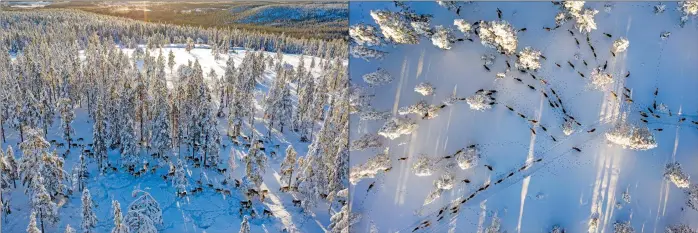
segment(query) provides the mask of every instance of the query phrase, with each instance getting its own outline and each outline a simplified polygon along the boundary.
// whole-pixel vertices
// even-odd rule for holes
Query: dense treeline
[[[310,211],[322,200],[332,209],[339,209],[346,204],[348,180],[348,74],[344,58],[347,52],[342,42],[298,39],[233,30],[228,31],[146,23],[73,11],[50,10],[51,11],[0,12],[0,97],[0,135],[4,145],[11,136],[17,136],[20,154],[16,159],[11,144],[0,160],[0,195],[22,188],[32,198],[32,229],[59,222],[59,203],[77,193],[83,193],[83,230],[92,232],[97,220],[93,216],[87,178],[115,172],[127,172],[135,178],[162,167],[170,169],[163,177],[172,181],[179,197],[194,195],[207,186],[201,183],[204,171],[225,173],[225,182],[215,190],[224,194],[232,188],[237,188],[251,199],[256,195],[263,203],[265,193],[261,188],[267,165],[268,146],[275,147],[274,135],[292,132],[298,134],[301,141],[310,142],[308,153],[297,159],[295,149],[289,145],[281,169],[282,191],[295,192],[304,210]],[[165,54],[160,48],[169,43],[182,43],[188,52],[195,47],[195,40],[200,44],[207,44],[216,60],[232,53],[232,47],[243,46],[248,49],[239,65],[229,56],[223,75],[212,70],[203,70],[198,59],[177,66],[174,53]],[[119,202],[114,202],[115,230],[125,224],[141,228],[162,224],[161,211],[147,218],[128,212],[122,223]],[[237,166],[233,155],[225,162],[220,150],[228,144],[248,151],[242,160],[244,175],[239,179],[231,172]],[[75,128],[77,109],[88,116],[92,138],[75,138],[75,130],[89,130]],[[283,52],[315,55],[309,59],[302,54],[296,67],[285,62]],[[64,166],[65,159],[72,151],[81,156],[72,169]],[[49,131],[57,125],[63,138],[48,140]],[[157,207],[157,202],[148,194],[142,194],[141,201]],[[276,73],[271,84],[264,78],[271,73]],[[269,89],[258,98],[261,84]],[[96,170],[88,173],[88,164],[94,164]],[[135,48],[133,53],[125,53],[123,48]],[[9,210],[10,203],[3,199],[5,209]],[[261,124],[267,132],[257,132]],[[275,49],[276,54],[263,52]]]

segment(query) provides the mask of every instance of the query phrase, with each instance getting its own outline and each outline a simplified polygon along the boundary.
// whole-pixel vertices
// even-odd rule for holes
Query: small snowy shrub
[[[484,111],[489,109],[493,106],[489,104],[492,103],[492,99],[483,92],[479,92],[481,93],[477,93],[472,96],[466,98],[466,101],[469,105],[471,109],[479,111]]]
[[[383,58],[387,53],[382,51],[365,47],[361,45],[355,45],[350,47],[350,52],[353,57],[363,59],[367,61],[370,59],[382,60]]]

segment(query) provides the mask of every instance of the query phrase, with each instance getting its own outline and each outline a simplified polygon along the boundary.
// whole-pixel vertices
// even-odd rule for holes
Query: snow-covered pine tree
[[[19,166],[17,161],[14,155],[14,151],[12,147],[13,146],[8,146],[3,158],[2,159],[10,179],[12,180],[13,184],[13,188],[16,188],[16,180],[19,179]]]
[[[250,233],[250,226],[248,221],[248,217],[247,215],[243,217],[243,220],[240,225],[240,229],[239,233]]]
[[[63,136],[67,143],[69,148],[72,140],[71,135],[73,131],[71,125],[75,117],[75,114],[73,108],[72,101],[68,98],[62,98],[58,100],[58,108],[60,113],[61,119],[61,125],[63,129]]]
[[[169,69],[170,69],[170,73],[173,73],[173,69],[175,64],[176,64],[175,58],[175,54],[174,54],[173,50],[170,50],[168,54],[168,60],[167,64]]]
[[[148,192],[138,189],[137,189],[132,192],[133,197],[138,197],[129,205],[127,214],[124,219],[124,221],[128,226],[131,231],[138,232],[149,232],[156,233],[155,226],[163,224],[162,215],[162,210],[159,204]]]
[[[130,233],[130,231],[128,227],[123,221],[122,213],[119,202],[115,200],[112,201],[113,214],[114,224],[114,228],[112,228],[111,233]]]
[[[33,210],[30,216],[30,221],[26,232],[29,233],[42,233],[42,231],[38,228],[36,220],[36,212],[34,211]]]
[[[177,163],[175,167],[175,171],[173,179],[173,184],[175,188],[177,193],[179,197],[186,195],[187,188],[188,184],[188,181],[186,176],[186,172],[182,160],[177,160]]]
[[[104,106],[101,101],[99,101],[96,108],[94,116],[93,131],[93,154],[99,168],[101,172],[104,172],[108,160],[107,153],[107,139],[106,126],[104,112]]]
[[[76,233],[76,232],[68,223],[64,232],[65,233]]]
[[[292,145],[289,145],[286,150],[285,154],[285,158],[280,167],[281,172],[281,176],[280,180],[283,182],[286,181],[286,186],[291,186],[292,184],[292,177],[297,158],[297,153],[293,147]]]
[[[330,233],[349,233],[350,227],[359,221],[361,217],[359,214],[354,213],[350,211],[350,207],[348,205],[344,205],[340,211],[335,213],[331,218],[331,222],[329,226]]]
[[[121,145],[121,160],[122,166],[130,170],[135,169],[135,166],[140,163],[139,152],[136,136],[135,121],[135,93],[128,82],[125,82],[123,90],[121,93],[121,109],[120,111],[121,115],[122,129],[119,136]]]
[[[94,206],[91,195],[88,189],[86,187],[82,192],[81,200],[82,204],[81,219],[82,217],[81,228],[83,233],[90,233],[94,232],[94,228],[95,228],[98,221],[97,217],[94,210]]]
[[[26,186],[27,188],[25,192],[33,191],[34,188],[38,186],[41,175],[42,157],[48,153],[47,150],[50,144],[44,139],[39,131],[34,129],[29,129],[27,132],[27,139],[19,145],[23,155],[19,166],[19,170],[21,173],[22,184]]]
[[[252,141],[254,145],[251,146],[247,154],[244,158],[244,162],[246,167],[246,179],[254,184],[255,187],[259,187],[263,181],[263,176],[266,170],[267,158],[264,152],[259,150],[259,145],[257,141],[255,136]]]
[[[156,77],[153,81],[153,93],[154,98],[152,113],[153,111],[152,128],[152,135],[150,144],[155,151],[157,159],[160,160],[160,165],[165,163],[168,161],[162,161],[162,159],[168,152],[172,150],[172,143],[169,113],[170,115],[170,106],[168,102],[168,91],[165,74],[163,69],[159,69]]]
[[[42,156],[40,169],[39,171],[43,180],[42,184],[52,198],[56,198],[57,194],[64,194],[67,188],[63,181],[67,175],[63,168],[64,162],[63,158],[58,156],[55,150],[53,152],[47,153]]]
[[[43,178],[39,176],[39,182],[35,188],[32,198],[32,206],[34,210],[39,215],[39,219],[41,226],[41,232],[45,232],[45,223],[53,225],[59,221],[58,208],[56,203],[52,202],[51,197],[42,183],[43,183]]]

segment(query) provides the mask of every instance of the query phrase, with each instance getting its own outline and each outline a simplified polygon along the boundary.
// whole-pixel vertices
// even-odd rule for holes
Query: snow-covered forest
[[[210,29],[143,22],[70,10],[0,11],[0,133],[2,145],[0,165],[1,232],[14,232],[341,232],[350,220],[348,212],[349,95],[346,42],[294,38],[282,35],[231,29]]]
[[[458,2],[452,1],[396,2],[350,2],[350,151],[350,192],[353,232],[693,232],[698,229],[698,160],[696,156],[698,135],[698,66],[698,2]]]

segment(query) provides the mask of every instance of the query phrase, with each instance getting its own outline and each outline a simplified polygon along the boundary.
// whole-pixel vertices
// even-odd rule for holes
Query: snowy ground
[[[537,78],[547,80],[547,85],[513,68],[517,57],[508,58],[481,44],[478,37],[454,44],[452,49],[445,51],[437,48],[425,37],[416,45],[385,46],[380,49],[390,53],[381,61],[350,58],[351,82],[365,86],[362,76],[380,67],[388,71],[395,79],[391,84],[371,89],[376,96],[371,103],[376,109],[396,113],[398,108],[424,100],[431,104],[438,104],[454,93],[460,97],[468,97],[480,89],[497,89],[497,105],[483,112],[471,110],[466,102],[446,107],[435,119],[417,120],[419,129],[385,144],[390,150],[392,169],[372,179],[365,179],[351,188],[352,211],[364,215],[353,229],[357,232],[368,232],[372,224],[381,232],[410,232],[426,219],[432,225],[418,232],[483,232],[495,213],[501,219],[502,229],[511,232],[548,232],[556,224],[572,232],[587,232],[589,217],[595,213],[599,218],[598,232],[612,232],[615,221],[629,221],[637,232],[663,232],[666,226],[681,223],[698,228],[698,212],[685,206],[685,193],[662,178],[665,164],[672,161],[680,162],[686,174],[698,178],[698,143],[698,127],[689,121],[698,121],[698,94],[694,93],[698,85],[698,31],[695,19],[682,28],[678,26],[680,13],[675,10],[676,2],[666,2],[666,12],[656,15],[652,12],[655,3],[625,2],[611,3],[610,13],[606,12],[602,2],[587,2],[585,6],[600,10],[595,18],[598,28],[590,34],[599,59],[594,59],[583,35],[574,31],[581,44],[578,48],[568,30],[572,22],[548,33],[543,27],[555,27],[554,17],[560,9],[549,2],[504,3],[498,2],[464,3],[459,16],[431,1],[407,4],[418,12],[435,15],[430,26],[443,25],[454,29],[457,39],[464,36],[453,27],[453,19],[462,18],[470,22],[497,20],[497,7],[503,12],[503,17],[517,29],[528,28],[519,34],[517,52],[528,46],[540,50],[547,60],[542,60],[542,68],[534,74]],[[416,176],[410,167],[420,153],[440,159],[474,143],[479,144],[483,156],[478,166],[467,170],[455,169],[455,186],[433,202],[423,207],[424,200],[433,188],[432,182],[443,173],[443,169],[430,176]],[[660,113],[661,118],[648,118],[650,129],[663,128],[662,132],[654,131],[659,147],[647,151],[632,151],[607,143],[604,133],[622,119],[641,124],[638,111],[652,106],[655,88],[659,88],[657,103],[664,103],[674,114]],[[560,111],[552,109],[539,90],[545,87],[556,89],[567,109],[583,126],[570,136],[564,136],[560,128],[563,122]],[[399,10],[390,2],[352,2],[350,6],[350,25],[361,23],[376,25],[368,12],[379,9]],[[597,91],[588,86],[591,69],[606,62],[616,81],[608,91]],[[376,133],[385,121],[363,121],[352,115],[351,140],[367,133]],[[439,209],[459,198],[468,197],[486,183],[492,184],[461,206],[458,213],[437,221]],[[351,166],[361,164],[383,149],[352,151]],[[613,41],[621,36],[629,39],[629,50],[614,57],[609,52]],[[504,106],[511,106],[530,119],[536,119],[547,128],[547,133],[537,127],[535,136],[529,129],[531,125]],[[433,96],[424,97],[413,90],[420,82],[429,82],[436,88]],[[614,99],[610,91],[621,94],[624,86],[631,90],[632,104]],[[497,57],[489,72],[482,67],[482,54],[493,54]],[[496,74],[505,70],[507,58],[513,69],[502,79],[496,79]],[[582,77],[567,64],[568,60],[587,77]],[[659,35],[666,30],[672,35],[662,42]],[[620,197],[626,191],[631,198],[628,204]],[[517,172],[522,165],[532,163],[527,169]],[[680,124],[678,114],[689,119]],[[575,152],[571,147],[578,147],[582,152]],[[524,84],[535,86],[535,92]],[[608,38],[603,33],[610,33],[614,38]],[[523,79],[523,85],[513,79]],[[491,165],[493,172],[483,165]],[[579,52],[579,61],[573,57]]]
[[[242,219],[239,215],[240,201],[247,200],[243,191],[234,189],[231,184],[221,185],[224,176],[210,169],[203,174],[199,168],[187,167],[190,186],[202,177],[204,186],[209,183],[221,188],[231,190],[231,196],[225,196],[205,187],[203,193],[188,196],[184,199],[177,198],[171,180],[165,181],[161,177],[169,172],[167,167],[159,168],[154,174],[150,173],[136,178],[123,171],[102,176],[96,174],[96,164],[89,164],[90,176],[87,186],[97,207],[95,211],[99,221],[95,232],[108,232],[114,227],[111,200],[120,201],[123,210],[135,199],[130,193],[137,187],[148,191],[159,203],[163,210],[164,224],[159,232],[179,233],[184,232],[238,232]],[[277,153],[276,157],[270,157],[262,188],[269,190],[270,194],[264,202],[255,201],[253,207],[257,213],[262,213],[263,208],[273,211],[274,217],[259,217],[250,220],[251,232],[281,232],[284,228],[291,232],[323,232],[330,222],[326,204],[320,204],[312,215],[303,214],[300,208],[292,205],[293,194],[279,192],[279,167],[284,155],[284,151],[289,144],[293,145],[300,156],[305,155],[309,143],[301,143],[297,134],[288,132],[283,134],[275,134],[273,140],[265,146],[270,149],[279,144],[279,149],[272,149]],[[221,55],[221,60],[215,61],[208,46],[199,45],[189,53],[180,45],[172,45],[162,50],[165,58],[171,50],[175,53],[176,67],[198,59],[206,75],[212,67],[220,77],[223,73],[228,55]],[[13,214],[7,215],[2,226],[5,232],[24,232],[29,221],[29,203],[23,189],[19,186],[9,196]],[[81,205],[80,194],[75,194],[59,209],[60,221],[56,226],[47,226],[46,232],[62,232],[67,224],[79,230]],[[84,138],[84,146],[92,141],[92,122],[87,119],[86,107],[76,110],[76,118],[73,124],[75,131],[74,139]],[[235,177],[240,180],[246,171],[240,156],[248,152],[245,148],[234,146],[228,138],[224,137],[221,153],[221,160],[225,165],[231,149],[236,150],[235,154],[239,167],[235,171]],[[68,171],[79,161],[79,154],[83,147],[78,149],[73,148],[65,160],[64,168]],[[17,154],[19,150],[17,145],[19,138],[18,132],[7,130],[8,141],[1,147],[6,148],[11,145]],[[64,142],[58,119],[45,139]],[[283,60],[295,67],[298,63],[300,55],[286,54]],[[243,49],[236,49],[232,55],[238,66],[247,51]],[[265,70],[266,84],[271,84],[276,74],[272,67]],[[261,119],[257,116],[256,132],[260,134],[266,134],[266,130]],[[109,151],[110,161],[116,161],[120,158],[116,151]],[[322,69],[317,67],[313,70],[315,78],[320,75]],[[306,69],[310,69],[310,57],[305,57]],[[68,149],[51,146],[61,154]],[[221,133],[223,128],[227,120],[221,119]],[[266,91],[266,86],[258,86],[258,90]],[[151,51],[151,56],[157,56],[158,50]],[[261,106],[257,105],[257,113],[262,112]],[[127,53],[132,54],[133,49],[124,49]],[[264,56],[275,56],[275,53],[268,53]]]

